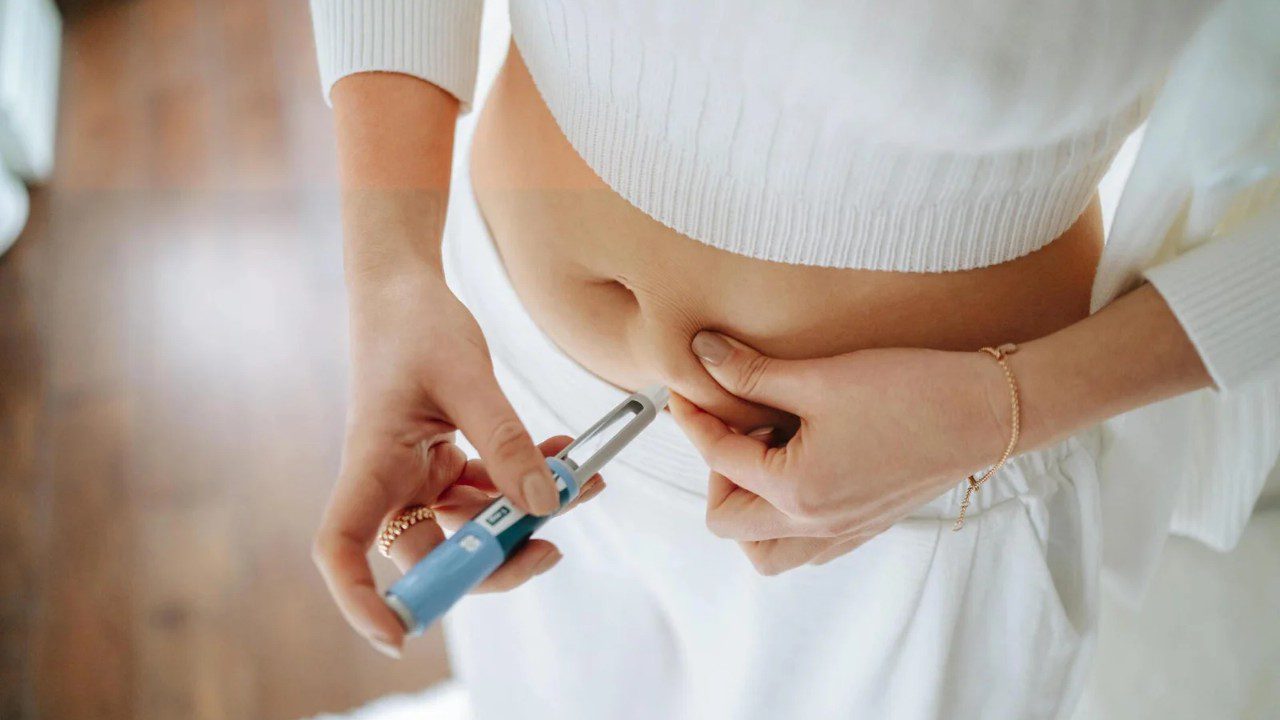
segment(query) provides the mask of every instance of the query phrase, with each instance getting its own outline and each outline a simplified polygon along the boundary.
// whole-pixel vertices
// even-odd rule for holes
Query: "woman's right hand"
[[[408,505],[432,506],[444,527],[459,526],[487,504],[495,492],[503,493],[524,511],[546,515],[558,510],[558,495],[543,457],[562,450],[569,438],[553,438],[536,447],[496,383],[486,343],[473,317],[450,291],[435,269],[425,266],[352,283],[350,292],[352,377],[347,426],[340,473],[314,543],[313,556],[347,622],[385,653],[396,656],[405,631],[378,593],[366,554],[384,524]],[[547,541],[532,540],[488,579],[481,590],[509,589],[552,566],[561,556]],[[444,539],[441,527],[434,522],[421,522],[396,540],[392,556],[403,571]],[[469,461],[452,440],[457,429],[478,449],[482,459]],[[599,491],[604,484],[596,477],[584,487],[583,499]]]

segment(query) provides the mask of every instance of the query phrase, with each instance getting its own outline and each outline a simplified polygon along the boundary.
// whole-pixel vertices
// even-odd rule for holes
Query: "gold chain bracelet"
[[[1011,419],[1011,433],[1009,441],[997,463],[979,477],[970,474],[967,479],[968,485],[965,490],[957,519],[952,529],[957,532],[963,527],[966,513],[974,493],[1002,467],[1014,451],[1018,442],[1020,433],[1020,417],[1021,413],[1019,389],[1015,376],[1006,360],[1007,356],[1016,352],[1017,346],[1011,342],[995,348],[983,347],[980,352],[988,354],[998,362],[1005,374],[1010,393]]]

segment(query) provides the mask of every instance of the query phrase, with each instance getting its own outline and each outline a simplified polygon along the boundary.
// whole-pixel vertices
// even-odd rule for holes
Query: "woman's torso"
[[[903,346],[961,350],[1043,336],[1087,316],[1093,275],[1102,245],[1102,226],[1096,200],[1066,232],[1038,251],[1001,264],[959,272],[913,273],[793,265],[759,260],[717,249],[672,231],[619,196],[594,173],[562,135],[514,46],[490,93],[477,127],[471,157],[473,189],[516,291],[541,329],[569,355],[598,376],[620,387],[635,388],[658,380],[742,428],[781,420],[726,393],[711,380],[690,350],[690,339],[702,328],[725,332],[779,358],[821,357],[872,347]]]

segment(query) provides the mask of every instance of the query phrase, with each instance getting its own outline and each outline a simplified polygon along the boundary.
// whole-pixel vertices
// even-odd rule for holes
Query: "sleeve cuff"
[[[436,85],[453,95],[461,102],[463,113],[470,109],[475,89],[480,29],[483,9],[482,0],[310,0],[322,89],[326,103],[330,103],[330,90],[338,80],[350,74],[371,71],[399,72],[417,77]]]
[[[1144,273],[1168,304],[1197,350],[1219,390],[1229,391],[1256,380],[1280,377],[1280,245],[1280,206],[1279,202],[1228,236],[1206,243]]]

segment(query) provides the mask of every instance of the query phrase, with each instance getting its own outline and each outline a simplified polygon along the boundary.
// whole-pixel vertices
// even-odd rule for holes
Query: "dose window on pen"
[[[567,457],[579,466],[596,453],[612,438],[639,414],[642,408],[636,403],[617,414],[609,422],[588,435],[584,435],[578,438],[570,449]]]

